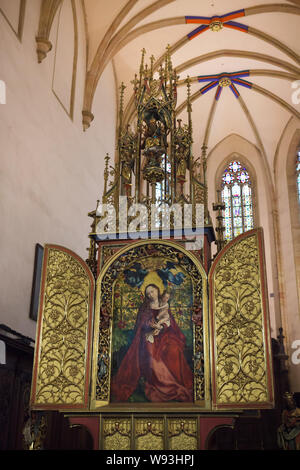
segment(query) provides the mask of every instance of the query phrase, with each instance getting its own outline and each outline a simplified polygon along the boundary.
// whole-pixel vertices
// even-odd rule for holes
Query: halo
[[[161,295],[164,292],[165,288],[161,278],[159,276],[156,271],[152,271],[146,275],[144,279],[144,281],[140,288],[141,292],[145,295],[145,292],[146,288],[149,284],[153,284],[158,287]]]

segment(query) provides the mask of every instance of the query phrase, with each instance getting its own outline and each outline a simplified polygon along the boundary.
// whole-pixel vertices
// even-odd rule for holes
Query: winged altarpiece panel
[[[212,380],[212,399],[213,407],[218,409],[271,408],[274,404],[270,331],[262,229],[254,229],[239,236],[223,248],[216,258],[211,268],[209,277],[210,314],[211,358]]]
[[[46,244],[44,258],[31,401],[33,409],[95,410],[120,403],[124,407],[159,406],[167,402],[175,403],[178,408],[187,404],[190,410],[208,409],[233,410],[269,408],[273,406],[272,366],[262,230],[255,229],[238,237],[222,249],[211,267],[208,285],[206,274],[199,260],[177,243],[159,240],[142,241],[129,244],[116,253],[103,267],[95,287],[92,275],[86,263],[68,249]],[[150,310],[146,300],[157,292],[168,318],[162,321],[162,329],[155,330],[154,325],[147,323]],[[165,377],[171,369],[171,375],[182,378],[171,384],[167,376],[168,387],[159,384],[163,367]],[[208,309],[207,288],[209,292],[209,314]],[[92,309],[96,295],[95,311]]]
[[[36,342],[31,395],[31,408],[37,410],[69,410],[84,410],[89,408],[89,392],[93,311],[94,297],[94,278],[89,268],[81,258],[66,248],[54,245],[46,245],[44,252]]]

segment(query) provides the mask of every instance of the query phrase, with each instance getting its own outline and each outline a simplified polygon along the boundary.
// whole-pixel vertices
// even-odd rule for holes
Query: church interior
[[[0,0],[0,129],[1,141],[0,178],[1,239],[0,328],[0,450],[7,450],[234,450],[300,450],[300,79],[300,0],[98,0]],[[182,221],[187,206],[191,207],[191,227],[179,237],[176,223]],[[162,216],[151,217],[150,207],[167,211],[170,230],[164,235]],[[170,206],[179,210],[180,219],[170,218]],[[201,225],[196,216],[196,207],[202,207]],[[113,222],[107,215],[109,206],[117,218]],[[121,220],[125,212],[128,216],[125,225]],[[203,230],[191,237],[198,226]]]

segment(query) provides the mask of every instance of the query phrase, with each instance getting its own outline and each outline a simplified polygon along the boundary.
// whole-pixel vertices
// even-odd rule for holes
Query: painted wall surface
[[[276,191],[278,200],[279,225],[281,244],[281,249],[282,267],[281,280],[283,288],[282,300],[283,320],[283,326],[286,338],[289,370],[289,375],[292,391],[300,391],[300,309],[299,304],[300,294],[297,282],[296,272],[300,267],[299,261],[300,247],[299,231],[300,223],[300,210],[299,205],[295,205],[295,201],[291,197],[297,197],[296,190],[290,195],[289,181],[287,174],[288,165],[295,165],[297,146],[299,149],[300,139],[300,131],[299,122],[295,119],[291,119],[282,136],[278,147],[275,164],[275,171]],[[296,172],[294,172],[294,183],[296,187]],[[294,232],[293,237],[292,228]]]
[[[84,22],[80,6],[81,1],[76,1],[79,43],[74,106],[74,121],[71,120],[52,90],[54,48],[40,65],[37,60],[35,38],[39,20],[40,0],[30,0],[27,4],[22,42],[21,43],[0,12],[0,61],[1,65],[0,78],[6,85],[6,104],[0,105],[0,214],[1,220],[0,243],[1,250],[0,273],[0,302],[1,322],[22,333],[34,338],[36,323],[29,316],[35,244],[56,243],[70,248],[86,260],[91,219],[86,214],[96,207],[96,200],[102,195],[104,158],[107,151],[114,156],[115,138],[116,99],[114,76],[111,64],[105,70],[96,93],[94,107],[97,116],[92,127],[84,134],[81,121],[86,61]],[[60,43],[65,44],[67,51],[74,39],[61,31]],[[51,33],[50,41],[55,35],[56,18]]]

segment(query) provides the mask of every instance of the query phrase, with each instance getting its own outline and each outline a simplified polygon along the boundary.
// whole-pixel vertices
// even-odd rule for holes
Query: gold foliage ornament
[[[132,430],[131,423],[131,419],[125,418],[104,418],[103,421],[103,441],[104,439],[103,448],[105,450],[130,450],[131,446],[131,436]]]
[[[262,233],[260,228],[245,233],[235,239],[222,250],[217,257],[210,274],[210,298],[212,315],[211,322],[212,357],[213,403],[216,408],[243,408],[254,407],[258,408],[271,407],[273,403],[273,394],[270,345],[268,318],[264,272],[264,259],[262,249]]]
[[[141,418],[136,420],[135,424],[135,428],[136,450],[164,450],[164,420],[161,418]]]
[[[197,450],[197,438],[198,434],[197,423],[197,418],[186,418],[182,419],[176,418],[170,418],[168,421],[168,428],[169,444],[170,450]]]
[[[76,255],[67,249],[53,245],[46,245],[44,255],[42,282],[40,296],[40,305],[31,396],[31,402],[33,409],[57,409],[62,408],[75,409],[88,408],[88,393],[89,381],[91,330],[94,285],[93,276],[86,264]]]

